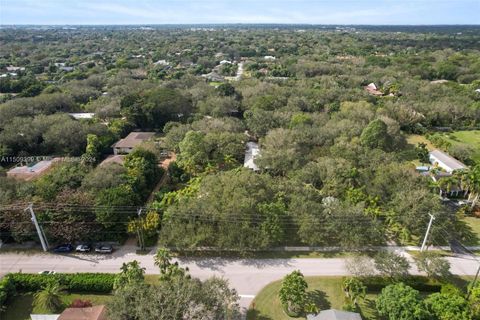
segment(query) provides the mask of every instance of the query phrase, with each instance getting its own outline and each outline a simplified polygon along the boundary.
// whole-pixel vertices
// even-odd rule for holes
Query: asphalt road
[[[241,297],[241,306],[246,308],[261,289],[270,282],[280,279],[289,272],[299,269],[305,276],[324,275],[332,276],[337,275],[348,275],[344,258],[280,259],[236,259],[214,258],[183,258],[178,260],[182,267],[188,267],[192,276],[205,279],[215,275],[228,279],[232,287],[236,289]],[[138,255],[134,253],[119,250],[110,255],[82,254],[70,254],[66,255],[54,254],[34,254],[0,253],[0,275],[10,272],[17,272],[34,273],[45,270],[54,270],[58,272],[72,273],[79,272],[95,272],[116,273],[124,262],[138,260],[145,269],[147,274],[159,274],[159,269],[153,265],[153,254],[143,255]],[[463,258],[448,258],[452,266],[451,269],[452,273],[460,275],[474,275],[480,263],[470,257]],[[410,271],[414,274],[419,272],[414,268]]]

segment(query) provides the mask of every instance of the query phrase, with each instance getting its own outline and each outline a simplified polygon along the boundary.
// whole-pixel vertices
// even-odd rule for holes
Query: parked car
[[[68,253],[73,251],[74,249],[74,247],[70,244],[63,244],[56,246],[53,250],[53,252],[58,253]]]
[[[75,250],[77,252],[90,252],[91,250],[91,245],[89,244],[81,244],[77,246]]]
[[[56,273],[56,272],[52,270],[48,271],[50,270],[44,270],[46,271],[42,271],[38,272],[38,274],[43,275],[52,275]]]
[[[113,251],[113,247],[110,245],[100,245],[95,248],[95,252],[100,253],[112,253]]]

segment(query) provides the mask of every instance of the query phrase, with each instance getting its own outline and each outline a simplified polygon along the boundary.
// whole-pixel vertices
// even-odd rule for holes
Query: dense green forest
[[[432,213],[436,216],[430,240],[435,244],[445,244],[445,233],[466,241],[473,236],[460,219],[438,196],[439,185],[415,171],[415,161],[424,162],[421,147],[406,140],[409,135],[435,136],[438,132],[480,129],[480,28],[475,26],[443,27],[407,27],[273,26],[112,27],[0,28],[0,160],[0,231],[4,240],[22,241],[35,239],[35,229],[24,209],[31,201],[47,234],[51,241],[109,240],[125,238],[128,223],[137,217],[138,206],[148,212],[142,225],[163,244],[180,248],[213,247],[224,249],[265,249],[282,245],[337,245],[347,248],[372,247],[393,240],[400,244],[418,244]],[[125,157],[125,162],[97,165],[112,152],[111,145],[133,131],[156,131],[159,143],[142,147]],[[8,169],[39,156],[65,157],[72,160],[55,164],[51,171],[32,181],[19,181],[6,176]],[[473,146],[442,148],[471,166],[470,173],[459,178],[466,191],[478,199],[480,171]],[[169,181],[158,190],[154,188],[164,173],[159,166],[159,145],[177,156],[166,171]],[[258,172],[243,167],[247,141],[259,143],[260,156],[256,160]],[[76,119],[68,113],[95,113],[92,119]],[[460,209],[462,215],[475,210],[474,206]],[[376,90],[365,90],[373,82]],[[146,202],[153,190],[153,201]]]

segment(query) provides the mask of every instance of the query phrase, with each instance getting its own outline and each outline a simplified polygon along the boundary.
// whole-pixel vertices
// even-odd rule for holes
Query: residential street
[[[242,297],[241,302],[242,307],[248,307],[253,298],[264,286],[273,281],[280,279],[289,272],[299,269],[307,276],[322,275],[347,275],[344,258],[280,259],[236,259],[214,258],[195,258],[189,259],[183,258],[178,261],[184,267],[188,267],[192,276],[204,279],[214,275],[226,278]],[[112,255],[80,254],[70,254],[66,255],[54,254],[32,254],[4,253],[0,254],[0,276],[10,272],[19,272],[34,273],[45,270],[52,270],[69,273],[80,272],[100,272],[117,273],[122,263],[134,260],[138,260],[145,269],[147,274],[159,274],[158,268],[153,265],[153,254],[138,255],[121,248]],[[477,261],[469,256],[464,258],[448,258],[452,266],[452,273],[460,275],[474,275],[479,265]],[[412,267],[412,273],[417,273],[416,269]]]

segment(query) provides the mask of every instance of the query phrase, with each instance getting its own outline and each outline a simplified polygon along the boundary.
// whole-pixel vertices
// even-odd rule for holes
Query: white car
[[[43,275],[52,275],[56,273],[55,271],[51,270],[52,271],[44,270],[46,271],[42,271],[38,272],[38,274]]]
[[[80,244],[82,245],[78,245],[75,250],[77,252],[90,252],[91,250],[91,246],[87,244]]]

